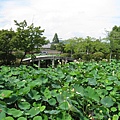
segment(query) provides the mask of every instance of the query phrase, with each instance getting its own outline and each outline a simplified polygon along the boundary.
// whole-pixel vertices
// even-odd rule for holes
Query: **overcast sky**
[[[41,26],[41,29],[45,29],[45,31],[44,36],[45,36],[50,40],[52,39],[55,33],[57,33],[59,37],[60,38],[64,40],[64,39],[68,39],[74,37],[84,37],[89,36],[97,38],[102,37],[104,37],[105,33],[105,29],[109,31],[111,30],[114,25],[120,26],[120,0],[0,0],[0,29],[8,29],[12,27],[13,28],[15,27],[14,22],[14,20],[18,20],[16,21],[21,22],[25,19],[27,21],[29,26],[32,22],[33,22],[35,26]]]

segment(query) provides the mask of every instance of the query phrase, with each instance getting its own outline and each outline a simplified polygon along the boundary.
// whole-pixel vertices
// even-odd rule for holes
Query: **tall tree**
[[[59,43],[59,39],[57,33],[55,33],[55,34],[52,41],[54,42],[52,43]]]
[[[20,65],[21,63],[23,58],[26,56],[27,52],[33,51],[36,47],[37,47],[37,48],[42,46],[43,45],[47,43],[45,42],[47,42],[45,37],[43,36],[42,36],[44,31],[43,29],[42,31],[40,26],[38,27],[34,27],[34,26],[33,22],[29,27],[27,24],[26,20],[23,20],[25,21],[18,23],[15,19],[15,22],[14,20],[16,27],[17,25],[16,36],[14,39],[14,44],[16,48],[24,51],[24,54],[22,58],[21,57]]]

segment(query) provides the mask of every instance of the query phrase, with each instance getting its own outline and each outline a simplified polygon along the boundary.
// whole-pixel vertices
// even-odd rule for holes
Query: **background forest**
[[[61,51],[61,54],[59,55],[66,57],[72,57],[76,59],[88,61],[94,60],[92,61],[99,61],[105,59],[109,60],[114,59],[115,59],[119,60],[120,46],[120,27],[116,26],[114,26],[110,32],[106,31],[106,38],[100,39],[93,38],[89,36],[88,36],[85,38],[80,37],[78,38],[76,37],[65,40],[60,41],[56,32],[51,43],[51,48],[49,49]],[[17,28],[15,31],[11,28],[10,30],[0,30],[0,63],[1,65],[6,64],[4,65],[15,64],[21,64],[22,60],[28,53],[32,55],[37,52],[39,53],[42,46],[50,42],[50,41],[45,39],[47,38],[43,36],[44,30],[41,30],[41,27],[35,27],[33,23],[31,25],[27,25],[27,23],[24,19],[24,21],[19,23],[16,21],[14,21]]]

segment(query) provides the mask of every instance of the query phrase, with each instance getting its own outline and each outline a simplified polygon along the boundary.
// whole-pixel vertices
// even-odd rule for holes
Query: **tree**
[[[0,52],[1,50],[0,58],[3,62],[5,64],[10,64],[12,60],[15,60],[15,56],[12,55],[12,50],[14,49],[12,39],[13,41],[14,35],[15,37],[15,32],[11,29],[9,30],[1,30],[0,33]]]
[[[76,45],[77,45],[76,38],[72,38],[72,39],[67,40],[65,46],[65,51],[69,53],[70,53],[71,57],[72,57],[72,56],[75,51]]]
[[[110,46],[111,54],[111,58],[112,58],[114,54],[116,57],[116,59],[119,59],[120,47],[120,26],[118,27],[119,26],[115,26],[111,29],[113,30],[109,32],[109,37],[108,35],[110,42]]]
[[[24,52],[24,54],[22,58],[21,57],[20,65],[21,63],[23,58],[26,56],[27,52],[33,51],[35,48],[38,48],[45,44],[47,43],[45,42],[47,42],[45,37],[43,36],[42,36],[44,31],[43,29],[42,31],[40,26],[38,27],[34,27],[34,26],[33,22],[30,26],[28,26],[26,21],[24,20],[25,21],[18,23],[15,19],[15,22],[14,20],[16,27],[17,25],[16,36],[13,41],[14,42],[14,46],[16,49],[23,50]]]
[[[65,44],[63,42],[59,42],[56,47],[56,50],[61,51],[62,54],[64,52]]]
[[[54,42],[52,43],[59,43],[59,41],[57,33],[55,33],[55,34],[52,41]]]

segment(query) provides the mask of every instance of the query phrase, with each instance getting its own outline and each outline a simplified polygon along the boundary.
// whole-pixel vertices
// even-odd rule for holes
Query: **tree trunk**
[[[112,55],[112,49],[110,52],[110,59],[109,57],[111,63]]]
[[[26,50],[23,56],[20,61],[19,65],[23,64],[22,63],[22,61],[25,57],[27,53]]]

